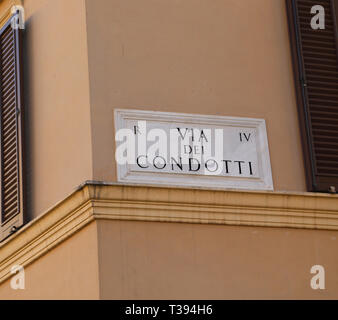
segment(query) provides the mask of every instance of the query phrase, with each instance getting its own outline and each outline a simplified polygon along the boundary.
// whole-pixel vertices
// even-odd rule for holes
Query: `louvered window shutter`
[[[338,191],[338,74],[336,12],[338,0],[286,0],[292,53],[298,106],[302,137],[308,188],[309,191],[330,192]],[[322,5],[325,10],[325,29],[312,30],[311,19],[316,14],[311,14],[311,8],[315,5]]]
[[[1,201],[0,205],[1,209],[1,241],[22,226],[23,222],[23,137],[23,125],[22,84],[22,71],[21,34],[22,30],[13,28],[11,24],[12,17],[0,31],[0,100],[1,112],[0,116],[1,164],[1,174],[0,178],[1,184],[0,194]]]

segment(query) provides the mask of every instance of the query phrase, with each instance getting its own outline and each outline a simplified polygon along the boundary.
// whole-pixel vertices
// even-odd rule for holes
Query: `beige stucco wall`
[[[216,0],[212,2],[199,0],[174,1],[170,0],[155,1],[89,0],[24,0],[26,15],[25,46],[25,85],[26,129],[27,209],[28,219],[36,217],[65,197],[80,184],[88,180],[116,181],[116,170],[114,160],[113,108],[125,108],[262,118],[266,118],[275,190],[305,191],[305,181],[293,82],[284,0],[226,1]]]
[[[27,152],[25,162],[27,173],[27,212],[31,218],[38,216],[56,203],[62,200],[79,185],[92,177],[92,154],[90,122],[88,62],[86,27],[85,4],[83,0],[24,0],[26,18],[25,43],[24,51],[25,61],[25,88],[26,130],[25,137],[27,145]]]
[[[11,278],[0,285],[0,300],[5,299],[90,299],[99,299],[98,247],[97,238],[97,229],[96,222],[93,222],[84,228],[52,250],[47,252],[47,254],[41,257],[32,264],[25,268],[25,290],[13,290],[10,283]]]
[[[275,190],[305,191],[305,182],[296,108],[284,0],[212,0],[141,0],[24,0],[26,10],[25,71],[27,126],[28,213],[34,218],[65,197],[77,186],[86,180],[115,181],[113,108],[126,108],[262,118],[266,118]],[[0,299],[75,298],[183,299],[308,298],[338,299],[337,246],[338,231],[313,230],[337,227],[336,211],[332,204],[335,196],[260,193],[256,195],[241,193],[169,189],[125,188],[120,186],[107,190],[94,187],[86,198],[68,212],[62,205],[49,215],[50,227],[43,219],[34,221],[0,246],[1,278],[7,277],[11,260],[25,264],[30,257],[34,261],[26,266],[26,291],[13,291],[9,286],[9,278],[0,284]],[[313,291],[310,287],[310,267],[316,264],[324,265],[326,272],[326,291]],[[81,216],[86,227],[81,230],[76,219]],[[291,225],[295,228],[272,228],[277,225]],[[38,244],[44,256],[34,251]]]
[[[338,242],[338,231],[312,230],[197,224],[100,220],[92,223],[25,268],[25,290],[13,290],[10,286],[10,279],[0,284],[0,299],[338,299]],[[325,290],[311,290],[310,281],[313,276],[310,272],[311,266],[321,264],[325,269]]]
[[[114,153],[113,108],[124,108],[262,118],[266,119],[275,190],[306,191],[305,181],[291,62],[285,5],[284,0],[212,0],[187,0],[183,1],[163,0],[86,0],[89,61],[94,180],[115,181]]]
[[[338,299],[338,224],[338,195],[258,192],[236,192],[156,187],[89,184],[79,189],[58,205],[20,230],[0,245],[0,299],[212,299]],[[11,269],[15,264],[25,267],[26,288],[22,291],[15,291],[10,288]],[[325,290],[313,290],[309,284],[313,275],[309,271],[314,264],[325,267]]]
[[[271,228],[226,226],[191,224],[114,221],[99,221],[98,226],[100,265],[100,289],[102,299],[338,299],[338,274],[337,270],[338,260],[338,231],[329,231]],[[313,290],[310,286],[310,280],[314,275],[310,273],[311,266],[321,264],[325,269],[326,290]]]

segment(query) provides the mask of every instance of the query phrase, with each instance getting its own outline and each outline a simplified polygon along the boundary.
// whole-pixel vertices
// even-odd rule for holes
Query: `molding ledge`
[[[338,230],[338,195],[306,193],[298,193],[229,191],[192,188],[110,184],[95,182],[87,182],[60,203],[25,226],[5,241],[0,244],[0,284],[11,276],[10,271],[11,267],[15,265],[27,266],[40,257],[87,225],[96,220],[122,220],[185,223],[212,224],[247,226],[300,228],[307,229]]]

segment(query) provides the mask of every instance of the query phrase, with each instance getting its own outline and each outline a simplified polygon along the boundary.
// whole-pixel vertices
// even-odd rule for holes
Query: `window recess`
[[[286,0],[291,48],[298,109],[303,147],[308,190],[310,191],[334,193],[338,191],[338,70],[337,47],[337,24],[338,0]],[[311,8],[316,5],[321,5],[325,10],[325,29],[311,29],[311,19],[315,16],[311,12]]]
[[[17,21],[17,14],[14,14],[0,30],[0,143],[0,162],[1,166],[0,171],[0,240],[4,239],[20,228],[24,222],[23,162],[24,153],[23,146],[23,116],[24,110],[23,106],[22,85],[22,30],[16,26],[12,21]]]

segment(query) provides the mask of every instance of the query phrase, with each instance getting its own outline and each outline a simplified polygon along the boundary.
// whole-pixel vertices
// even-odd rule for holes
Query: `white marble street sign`
[[[259,119],[217,116],[120,109],[115,109],[116,153],[118,182],[203,187],[214,187],[232,189],[267,190],[273,190],[273,185],[265,120]]]

